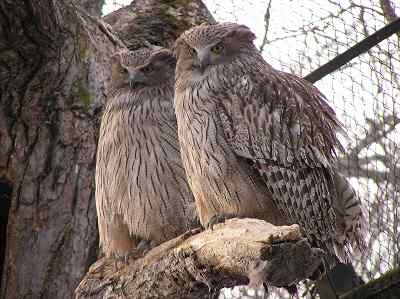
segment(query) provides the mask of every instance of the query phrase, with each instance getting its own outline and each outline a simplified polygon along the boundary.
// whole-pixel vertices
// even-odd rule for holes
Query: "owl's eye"
[[[192,48],[188,47],[188,52],[190,56],[194,56],[195,52],[196,51]]]
[[[141,69],[144,73],[149,73],[153,71],[154,71],[154,70],[153,66],[149,64],[149,65],[146,66]]]
[[[214,54],[219,54],[221,53],[223,49],[223,45],[220,43],[216,45],[211,48],[211,52],[216,53]]]
[[[125,67],[121,67],[121,73],[126,74],[128,74],[128,69]]]

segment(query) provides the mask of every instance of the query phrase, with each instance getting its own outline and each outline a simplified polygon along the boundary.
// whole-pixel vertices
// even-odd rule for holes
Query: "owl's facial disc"
[[[148,61],[142,65],[128,68],[128,82],[131,88],[138,86],[159,86],[170,82],[170,78],[173,77],[173,73],[174,67],[166,61],[157,60]]]

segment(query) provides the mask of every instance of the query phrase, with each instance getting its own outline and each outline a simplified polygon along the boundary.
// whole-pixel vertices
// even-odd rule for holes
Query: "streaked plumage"
[[[176,121],[173,105],[175,60],[169,51],[164,49],[154,50],[142,49],[132,52],[124,51],[114,55],[112,66],[112,83],[115,88],[108,98],[101,124],[97,155],[96,176],[96,201],[100,238],[100,243],[106,255],[124,256],[142,240],[149,240],[154,245],[179,235],[188,229],[191,221],[188,211],[193,200],[186,178],[180,155]]]
[[[175,98],[179,137],[184,165],[195,196],[201,223],[205,225],[214,217],[220,214],[230,214],[262,218],[273,223],[298,223],[311,241],[328,253],[327,262],[333,266],[337,255],[343,261],[348,258],[347,243],[363,244],[360,232],[361,215],[360,202],[348,182],[338,174],[334,166],[337,149],[342,149],[336,134],[341,129],[341,125],[322,94],[310,83],[293,75],[275,70],[263,58],[252,42],[255,36],[246,26],[228,23],[214,25],[195,27],[182,34],[175,44],[174,50],[177,60]],[[340,197],[351,192],[353,196]]]

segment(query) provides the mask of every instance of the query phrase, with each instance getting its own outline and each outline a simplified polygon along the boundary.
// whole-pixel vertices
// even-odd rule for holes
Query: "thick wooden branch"
[[[213,230],[208,230],[201,232],[189,232],[183,235],[154,248],[143,257],[135,259],[131,259],[125,264],[118,263],[114,260],[104,258],[96,262],[91,268],[76,290],[75,297],[80,299],[93,297],[100,298],[117,298],[124,296],[131,298],[204,298],[218,294],[219,290],[224,287],[247,284],[257,287],[261,285],[288,286],[307,278],[314,272],[320,263],[323,251],[315,248],[311,248],[307,241],[302,237],[298,225],[284,226],[278,227],[261,220],[253,219],[231,219],[222,224],[215,225]]]

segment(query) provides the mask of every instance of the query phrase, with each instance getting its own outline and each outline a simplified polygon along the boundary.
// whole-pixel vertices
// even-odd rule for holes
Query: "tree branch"
[[[260,53],[263,53],[264,49],[268,42],[268,38],[267,38],[269,30],[270,20],[271,17],[270,12],[272,0],[269,0],[266,11],[264,17],[265,32],[264,33],[263,40],[259,48]]]
[[[82,23],[86,23],[85,17],[86,18],[87,18],[96,24],[99,28],[117,48],[122,48],[122,49],[126,48],[126,46],[123,41],[122,42],[119,38],[115,33],[114,35],[112,27],[101,19],[97,17],[91,15],[83,9],[78,5],[72,3],[73,6],[78,13],[82,15],[81,19]]]
[[[400,122],[400,118],[395,115],[387,116],[380,122],[366,119],[369,123],[369,127],[368,131],[363,139],[359,141],[355,147],[353,147],[349,155],[353,156],[357,156],[361,151],[374,143],[376,143],[396,129],[396,127]],[[385,128],[388,124],[390,127],[386,129]]]
[[[203,298],[217,294],[221,288],[249,283],[256,288],[262,284],[281,287],[291,285],[307,278],[313,273],[319,265],[323,254],[322,250],[310,247],[306,240],[301,237],[298,225],[284,226],[278,227],[261,220],[253,219],[231,219],[222,224],[216,225],[213,230],[207,230],[197,234],[186,233],[151,250],[144,257],[131,261],[119,270],[115,272],[115,261],[103,258],[94,264],[75,291],[75,298],[79,299],[92,297],[101,298],[119,297],[122,293],[133,298]]]
[[[400,167],[396,166],[395,158],[387,152],[383,155],[377,154],[361,157],[360,153],[375,143],[381,144],[385,151],[386,147],[383,140],[397,128],[400,123],[400,118],[395,115],[384,116],[382,121],[366,119],[369,127],[365,135],[354,147],[350,148],[345,156],[338,160],[337,166],[343,174],[349,177],[362,177],[374,180],[376,184],[379,184],[387,181],[396,186],[396,178],[400,172]],[[388,170],[380,169],[368,169],[368,165],[378,161],[383,163]]]

